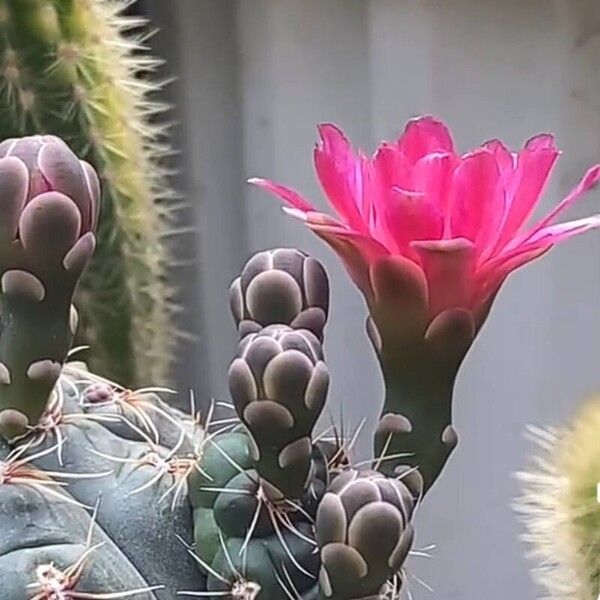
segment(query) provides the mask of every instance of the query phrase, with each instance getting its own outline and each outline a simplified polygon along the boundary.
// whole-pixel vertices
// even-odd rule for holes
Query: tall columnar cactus
[[[104,198],[98,234],[98,248],[79,288],[80,343],[90,345],[89,364],[98,372],[132,386],[148,381],[158,384],[166,380],[173,342],[172,305],[166,279],[167,256],[164,238],[168,221],[167,206],[160,201],[170,199],[162,158],[169,152],[164,143],[164,126],[155,118],[162,108],[151,96],[160,87],[151,77],[157,61],[149,57],[143,46],[144,34],[131,33],[142,24],[139,19],[122,16],[121,11],[131,3],[127,0],[0,0],[0,139],[34,133],[59,135],[96,168],[103,182]]]
[[[552,429],[532,429],[532,436],[538,445],[538,452],[526,471],[518,473],[524,492],[516,506],[525,526],[524,538],[530,548],[530,556],[535,566],[534,574],[537,582],[544,591],[546,597],[552,600],[596,600],[600,593],[600,504],[598,497],[600,482],[600,399],[594,398],[584,404],[568,425]]]

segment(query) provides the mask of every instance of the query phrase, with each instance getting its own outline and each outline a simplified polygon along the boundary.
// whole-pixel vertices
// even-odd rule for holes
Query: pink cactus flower
[[[528,224],[559,155],[552,135],[542,134],[529,139],[518,152],[511,151],[500,140],[492,140],[465,154],[458,154],[446,125],[432,117],[426,116],[409,121],[403,133],[395,142],[383,143],[372,157],[354,151],[344,134],[332,124],[319,126],[320,139],[314,151],[315,168],[322,187],[337,215],[332,217],[320,212],[293,190],[265,179],[249,180],[281,198],[288,206],[285,210],[303,221],[338,253],[353,279],[369,301],[374,295],[373,274],[380,262],[400,264],[426,283],[427,312],[430,320],[447,309],[457,308],[476,313],[491,299],[511,272],[538,257],[562,240],[600,226],[600,215],[558,224],[557,219],[600,179],[600,165],[593,166],[575,187],[547,216],[532,224]]]

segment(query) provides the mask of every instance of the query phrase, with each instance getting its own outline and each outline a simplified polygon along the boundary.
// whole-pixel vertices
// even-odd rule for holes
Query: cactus
[[[554,600],[595,600],[600,593],[600,504],[597,499],[600,476],[600,399],[594,397],[582,406],[569,425],[552,429],[531,429],[540,450],[528,470],[518,473],[524,489],[516,507],[526,527],[524,537],[530,548],[530,555],[535,565],[534,576],[545,592],[545,597]]]
[[[126,0],[0,0],[0,139],[34,133],[55,134],[67,140],[74,149],[97,169],[103,181],[104,198],[98,237],[98,249],[79,287],[80,326],[78,336],[80,342],[91,346],[88,364],[97,372],[131,386],[152,380],[155,384],[166,382],[172,352],[174,327],[170,322],[173,310],[166,278],[167,259],[164,238],[167,219],[166,207],[158,200],[170,197],[161,160],[169,151],[164,142],[164,126],[157,122],[156,115],[163,108],[150,97],[160,86],[151,79],[157,61],[148,56],[143,46],[144,37],[129,32],[142,24],[138,18],[122,16],[121,12],[130,2]]]
[[[229,385],[234,408],[244,427],[214,436],[201,457],[198,470],[190,476],[190,496],[194,510],[196,560],[208,574],[207,591],[235,599],[274,598],[354,600],[379,597],[389,587],[399,591],[402,578],[401,569],[412,544],[411,517],[421,490],[409,485],[415,478],[400,476],[389,477],[377,471],[352,469],[352,464],[338,459],[343,448],[313,435],[314,425],[325,404],[329,380],[322,347],[329,302],[329,289],[325,272],[317,261],[291,248],[258,253],[247,264],[230,289],[231,308],[240,336],[239,348],[229,370]]]
[[[313,430],[326,401],[329,379],[322,348],[329,301],[328,279],[320,263],[296,250],[281,249],[259,253],[249,261],[230,289],[231,308],[241,338],[228,373],[232,405],[212,406],[203,419],[193,406],[189,416],[169,406],[158,396],[164,388],[127,389],[90,372],[82,362],[66,361],[76,321],[68,313],[74,286],[92,250],[99,190],[93,168],[79,160],[62,141],[47,135],[0,144],[1,221],[6,224],[2,250],[3,328],[0,337],[4,381],[0,391],[0,531],[0,581],[5,599],[55,600],[59,598],[115,599],[137,597],[166,600],[182,595],[241,600],[353,600],[398,597],[403,577],[403,565],[412,544],[412,516],[421,491],[408,474],[390,477],[374,469],[381,461],[367,461],[363,470],[352,464],[344,439],[315,436]],[[31,364],[53,365],[38,369],[45,377],[33,378]],[[234,414],[216,415],[217,408]]]
[[[0,144],[0,288],[2,295],[0,354],[0,585],[5,600],[112,599],[139,597],[161,600],[182,596],[244,600],[399,600],[406,577],[404,564],[413,544],[415,512],[425,492],[438,475],[456,438],[450,429],[437,439],[438,426],[451,417],[426,419],[427,406],[406,401],[403,410],[418,412],[407,417],[386,404],[374,435],[375,458],[356,463],[352,455],[353,438],[314,432],[326,403],[330,380],[323,348],[329,308],[329,285],[325,271],[318,261],[295,249],[268,250],[251,257],[228,292],[239,339],[228,374],[231,403],[212,403],[203,416],[193,402],[188,415],[164,402],[165,388],[148,386],[135,389],[118,385],[69,358],[78,315],[71,304],[77,282],[94,250],[101,189],[95,170],[58,138],[50,135],[8,140]],[[544,470],[523,476],[529,487],[523,504],[538,557],[553,561],[552,577],[543,579],[555,598],[585,599],[598,592],[600,569],[595,551],[599,519],[596,500],[600,414],[597,402],[589,406],[569,429],[542,436],[549,457],[538,464]],[[423,303],[415,278],[397,263],[381,265],[371,274],[377,302],[370,303],[372,339],[377,349],[385,338],[382,365],[386,373],[386,352],[413,370],[399,369],[386,382],[395,394],[400,389],[450,398],[454,376],[474,334],[460,311],[446,310],[433,320],[423,337]],[[427,454],[427,438],[437,441]],[[391,311],[404,313],[390,322]]]

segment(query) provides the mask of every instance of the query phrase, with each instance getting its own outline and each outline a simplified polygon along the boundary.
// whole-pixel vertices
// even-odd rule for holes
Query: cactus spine
[[[593,398],[583,405],[569,425],[560,428],[545,430],[536,429],[531,431],[540,451],[528,470],[518,474],[523,486],[523,493],[516,507],[522,518],[526,531],[524,537],[530,547],[530,555],[536,566],[534,576],[550,600],[596,600],[600,592],[600,503],[598,497],[600,478],[600,398]]]
[[[143,37],[129,32],[142,24],[138,19],[120,14],[130,2],[123,0],[0,0],[0,139],[32,133],[54,133],[66,139],[76,152],[97,168],[103,183],[104,196],[97,251],[79,289],[80,324],[81,342],[92,345],[88,364],[96,371],[130,386],[144,381],[163,382],[167,376],[173,340],[170,295],[165,279],[166,255],[164,234],[166,211],[160,201],[170,197],[160,159],[167,151],[164,142],[164,127],[156,122],[155,115],[164,109],[150,97],[159,87],[150,77],[158,63],[143,48]]]

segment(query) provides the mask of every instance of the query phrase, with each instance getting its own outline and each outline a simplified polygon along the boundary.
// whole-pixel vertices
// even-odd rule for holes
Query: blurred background
[[[227,303],[227,288],[247,258],[255,251],[276,246],[296,246],[315,255],[325,263],[332,281],[332,313],[325,347],[332,376],[331,414],[352,426],[368,418],[361,451],[368,453],[368,434],[382,402],[382,386],[376,362],[364,332],[365,307],[332,253],[298,223],[283,215],[276,201],[244,183],[249,176],[266,176],[293,186],[324,208],[310,161],[318,122],[334,121],[359,145],[371,151],[380,140],[396,137],[408,118],[424,113],[436,114],[450,125],[459,148],[466,151],[489,137],[500,137],[515,147],[539,131],[554,132],[564,153],[541,208],[546,211],[562,197],[590,165],[600,160],[600,2],[593,0],[145,0],[131,9],[146,15],[160,31],[152,40],[155,53],[167,61],[165,73],[177,79],[165,89],[166,99],[174,105],[179,190],[189,203],[180,223],[196,230],[178,237],[178,252],[193,259],[177,271],[186,309],[182,326],[198,338],[183,344],[178,370],[180,386],[193,388],[201,399],[226,397],[226,372],[236,338]],[[600,353],[600,235],[589,234],[569,242],[510,278],[460,372],[455,399],[455,421],[461,440],[446,472],[420,510],[417,548],[434,544],[433,557],[412,560],[410,590],[415,600],[533,599],[536,594],[528,571],[518,523],[511,506],[519,490],[513,474],[525,464],[531,448],[524,435],[527,424],[556,424],[567,418],[579,401],[600,388],[598,361]],[[571,217],[600,211],[600,189],[581,203]]]

